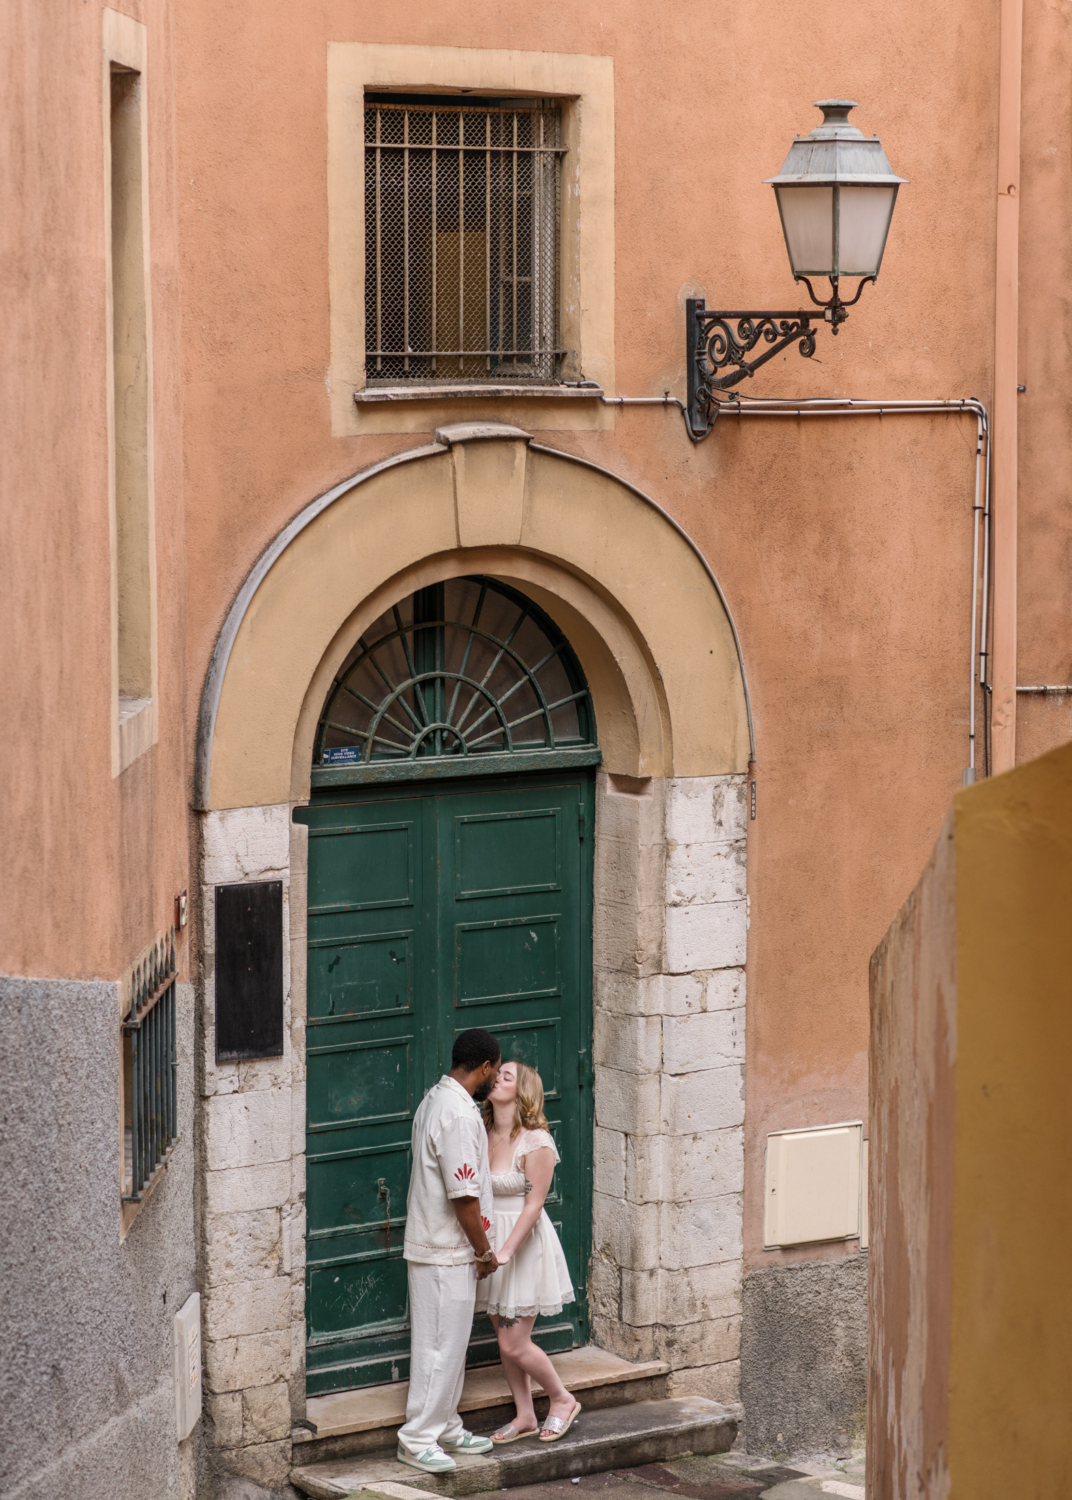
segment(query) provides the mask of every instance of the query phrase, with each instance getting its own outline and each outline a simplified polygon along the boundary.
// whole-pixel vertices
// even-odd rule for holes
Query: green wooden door
[[[412,1116],[423,1094],[448,1068],[455,1033],[472,1026],[484,1026],[501,1039],[504,1060],[514,1056],[536,1067],[544,1080],[548,1114],[562,1158],[546,1207],[561,1236],[579,1301],[537,1325],[539,1341],[552,1352],[587,1340],[587,1275],[591,1213],[591,778],[580,773],[320,793],[296,816],[309,824],[307,1103],[307,1386],[311,1394],[407,1377],[409,1346],[406,1269],[402,1258]],[[476,1320],[469,1362],[482,1363],[498,1358],[490,1323]]]

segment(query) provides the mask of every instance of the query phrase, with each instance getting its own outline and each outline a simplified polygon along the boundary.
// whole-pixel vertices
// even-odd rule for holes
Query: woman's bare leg
[[[536,1380],[550,1399],[549,1415],[566,1420],[574,1409],[574,1399],[557,1374],[548,1355],[533,1342],[531,1335],[535,1317],[529,1316],[509,1321],[497,1319],[497,1331],[501,1356],[506,1370],[508,1360],[525,1376],[526,1384],[531,1392],[530,1380]],[[507,1370],[507,1378],[513,1392],[515,1388]],[[530,1425],[526,1422],[517,1425]]]
[[[528,1375],[524,1370],[509,1354],[503,1344],[503,1336],[499,1334],[500,1322],[499,1318],[493,1314],[491,1320],[499,1339],[501,1361],[507,1381],[514,1399],[516,1411],[514,1422],[519,1431],[535,1430],[538,1425],[534,1410],[531,1383]],[[503,1334],[509,1328],[517,1326],[516,1323],[504,1325]]]

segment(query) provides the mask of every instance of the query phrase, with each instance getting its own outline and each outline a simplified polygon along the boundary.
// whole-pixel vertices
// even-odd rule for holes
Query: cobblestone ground
[[[718,1456],[690,1457],[589,1476],[576,1480],[560,1480],[498,1492],[512,1500],[569,1500],[570,1494],[584,1500],[665,1500],[668,1495],[680,1496],[684,1500],[821,1500],[824,1495],[842,1496],[847,1500],[865,1500],[863,1459],[836,1460],[823,1455],[794,1460],[787,1465],[737,1452]]]

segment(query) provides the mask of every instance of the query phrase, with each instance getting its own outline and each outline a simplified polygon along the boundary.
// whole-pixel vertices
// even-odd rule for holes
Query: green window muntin
[[[313,786],[594,764],[599,761],[593,708],[585,677],[565,637],[539,607],[506,584],[484,577],[462,577],[421,589],[384,613],[362,635],[333,682],[318,728],[313,764]]]

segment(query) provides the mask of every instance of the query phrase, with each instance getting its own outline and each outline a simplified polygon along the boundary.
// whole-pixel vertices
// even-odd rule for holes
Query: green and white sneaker
[[[431,1446],[418,1455],[398,1443],[396,1457],[399,1462],[427,1473],[436,1474],[452,1472],[457,1468],[455,1461],[451,1458],[437,1445]]]
[[[451,1453],[483,1454],[492,1451],[493,1445],[489,1437],[476,1435],[464,1429],[461,1436],[457,1441],[441,1441],[441,1446],[444,1451]]]

